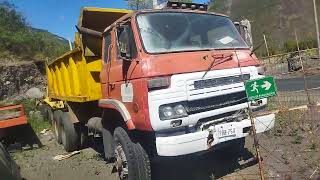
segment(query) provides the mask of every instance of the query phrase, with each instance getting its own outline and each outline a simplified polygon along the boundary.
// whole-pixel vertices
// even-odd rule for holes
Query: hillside
[[[263,40],[263,33],[268,37],[268,42],[272,48],[281,51],[285,42],[289,40],[294,40],[294,31],[296,30],[300,40],[312,39],[314,41],[316,38],[314,18],[313,7],[312,1],[300,0],[226,0],[215,0],[209,11],[213,11],[229,15],[234,21],[238,20],[242,17],[249,19],[252,23],[254,41],[256,45]],[[318,8],[320,11],[320,1],[318,4]]]
[[[68,50],[68,42],[64,39],[44,30],[32,28],[32,27],[28,25],[27,21],[23,15],[16,11],[14,5],[7,2],[2,2],[0,5],[0,53],[1,63],[7,60],[21,60],[25,61],[32,60],[37,60],[52,59],[60,55],[64,52]]]

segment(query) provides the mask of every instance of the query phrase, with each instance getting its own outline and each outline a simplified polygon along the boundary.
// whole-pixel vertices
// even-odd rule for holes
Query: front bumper
[[[173,136],[169,136],[157,135],[156,138],[156,144],[157,152],[159,156],[176,156],[194,153],[210,149],[212,147],[220,143],[228,141],[245,137],[249,135],[249,132],[244,132],[244,128],[251,127],[251,123],[250,119],[246,119],[239,122],[233,122],[215,125],[210,127],[206,130],[187,134]],[[255,122],[256,128],[257,133],[261,133],[269,130],[274,127],[275,119],[275,114],[268,114],[270,115],[261,116],[254,118]],[[230,136],[219,137],[219,128],[226,128],[229,127],[235,127],[235,134]],[[208,145],[208,138],[211,133],[213,136],[213,141]]]

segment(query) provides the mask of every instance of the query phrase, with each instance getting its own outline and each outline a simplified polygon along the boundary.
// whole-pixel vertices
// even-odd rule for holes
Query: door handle
[[[112,89],[116,88],[115,87],[115,83],[109,83],[109,87]]]

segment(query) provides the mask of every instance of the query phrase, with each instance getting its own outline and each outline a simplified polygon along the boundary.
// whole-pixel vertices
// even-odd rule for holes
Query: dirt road
[[[311,179],[316,180],[320,179],[320,141],[319,137],[320,131],[319,113],[315,116],[317,121],[308,121],[303,112],[297,112],[293,114],[283,114],[277,116],[277,123],[274,129],[270,132],[259,136],[259,142],[261,145],[265,176],[268,179],[291,179],[295,180],[306,179]],[[80,154],[75,155],[68,159],[60,161],[53,160],[54,156],[65,153],[62,147],[55,142],[52,132],[45,135],[40,135],[40,139],[45,146],[41,149],[27,150],[20,152],[13,153],[14,158],[21,167],[22,176],[29,180],[68,180],[72,179],[79,180],[117,180],[116,174],[112,172],[113,165],[105,163],[98,152],[102,150],[97,141],[91,145],[95,150],[88,148],[81,150]],[[193,155],[176,158],[167,158],[156,161],[152,164],[153,179],[158,180],[203,180],[222,179],[227,180],[250,179],[259,179],[257,162],[247,160],[253,157],[254,149],[252,145],[254,141],[249,137],[246,142],[246,148],[241,157],[241,161],[237,158],[232,158],[224,152],[210,153],[204,154],[200,156]]]
[[[69,180],[73,179],[78,180],[86,180],[90,179],[95,180],[116,180],[117,175],[111,172],[113,166],[105,163],[105,162],[97,152],[91,148],[83,149],[80,154],[75,155],[67,159],[61,161],[53,160],[53,157],[66,153],[61,145],[58,145],[55,140],[53,134],[50,132],[39,136],[44,146],[43,148],[39,149],[36,148],[32,150],[28,149],[21,152],[16,152],[12,154],[14,158],[21,168],[21,173],[23,177],[27,180]]]
[[[43,135],[39,135],[44,147],[40,149],[36,148],[32,150],[28,149],[22,151],[14,152],[13,156],[16,161],[21,167],[22,176],[27,180],[68,180],[72,179],[81,180],[103,180],[116,180],[117,178],[116,174],[112,172],[113,164],[106,164],[105,162],[98,152],[100,151],[99,140],[91,146],[96,148],[88,148],[80,151],[82,152],[62,161],[53,160],[53,157],[65,153],[61,145],[56,144],[52,131]],[[225,158],[226,154],[216,153],[209,153],[201,156],[197,155],[185,156],[178,158],[163,158],[154,162],[153,163],[153,179],[160,180],[166,179],[167,180],[211,180],[216,177],[221,178],[237,169],[242,167],[241,166],[236,159]],[[249,151],[245,151],[247,158],[253,157]]]

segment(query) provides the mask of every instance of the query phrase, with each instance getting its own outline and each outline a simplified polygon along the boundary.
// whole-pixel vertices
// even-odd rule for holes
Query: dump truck
[[[164,9],[132,11],[128,10],[86,7],[82,8],[75,36],[74,49],[46,65],[48,95],[43,101],[48,107],[48,116],[52,123],[57,141],[63,145],[66,151],[73,151],[82,147],[88,139],[88,135],[96,133],[102,136],[106,161],[114,162],[120,179],[151,179],[150,161],[159,157],[168,156],[175,157],[190,154],[201,154],[208,151],[221,148],[231,152],[241,151],[244,147],[244,138],[252,132],[252,126],[247,113],[249,109],[254,112],[266,109],[267,99],[248,101],[243,81],[264,77],[262,65],[243,39],[232,21],[227,16],[206,11],[207,6],[203,4],[169,2]],[[269,130],[274,126],[275,114],[265,114],[254,117],[256,132],[261,133]]]

